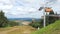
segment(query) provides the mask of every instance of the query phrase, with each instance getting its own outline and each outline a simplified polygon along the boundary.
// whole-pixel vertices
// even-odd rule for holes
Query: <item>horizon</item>
[[[42,19],[40,18],[25,18],[26,19]],[[9,19],[19,19],[17,18],[6,18]],[[25,19],[23,18],[21,18],[21,19]]]

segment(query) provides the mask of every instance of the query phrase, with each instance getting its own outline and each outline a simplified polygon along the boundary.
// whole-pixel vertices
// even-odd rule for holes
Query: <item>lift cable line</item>
[[[52,2],[50,1],[55,2],[55,0],[54,1],[50,0],[44,4],[42,8],[41,6],[39,9],[40,12],[43,8],[44,10],[44,14],[43,12],[44,17],[44,21],[43,25],[45,28],[46,24],[46,19],[45,15],[46,17],[45,13],[47,12],[45,12],[46,8],[48,13],[49,11],[50,13],[51,7],[46,7],[46,5],[48,5],[50,3]],[[50,16],[57,16],[55,15],[47,15]]]
[[[60,17],[60,14],[55,15],[51,14],[53,15],[45,15],[48,16],[59,17]]]

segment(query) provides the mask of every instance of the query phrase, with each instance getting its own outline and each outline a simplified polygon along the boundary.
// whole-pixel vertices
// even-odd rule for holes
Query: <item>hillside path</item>
[[[20,28],[14,28],[9,30],[3,31],[1,31],[0,34],[7,34],[7,33],[18,29]]]
[[[1,31],[0,34],[11,34],[9,33],[14,34],[10,32],[15,32],[15,33],[16,34],[16,32],[17,32],[21,33],[19,32],[22,31],[21,34],[30,34],[32,32],[30,31],[35,31],[35,29],[29,26],[23,26],[19,27],[11,27],[13,28],[5,31]]]

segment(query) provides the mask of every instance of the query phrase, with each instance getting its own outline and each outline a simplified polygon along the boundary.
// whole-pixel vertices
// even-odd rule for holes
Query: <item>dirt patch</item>
[[[1,31],[0,34],[29,34],[34,31],[36,30],[36,29],[30,26],[17,26],[15,27],[14,27],[11,29],[5,31]]]

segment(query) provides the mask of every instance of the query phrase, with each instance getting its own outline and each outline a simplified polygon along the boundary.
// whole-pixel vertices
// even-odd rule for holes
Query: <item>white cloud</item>
[[[5,15],[9,18],[18,18],[22,17],[20,18],[25,17],[30,17],[33,18],[31,17],[37,18],[41,18],[39,17],[43,15],[43,14],[42,10],[41,12],[38,11],[39,7],[46,3],[46,0],[45,1],[43,0],[0,0],[0,9],[2,9],[5,13]],[[53,8],[53,10],[58,11],[56,10],[60,11],[59,9],[60,9],[59,5],[60,6],[59,2],[60,4],[60,0],[58,0],[56,3],[52,3],[47,6],[49,6]],[[52,2],[53,2],[53,1],[52,0]]]
[[[0,8],[1,10],[5,9],[8,10],[6,9],[11,9],[13,6],[10,1],[11,0],[0,0]]]
[[[14,6],[12,5],[2,5],[1,7],[0,5],[0,9],[10,9]]]
[[[17,8],[17,10],[23,11],[23,8]]]

